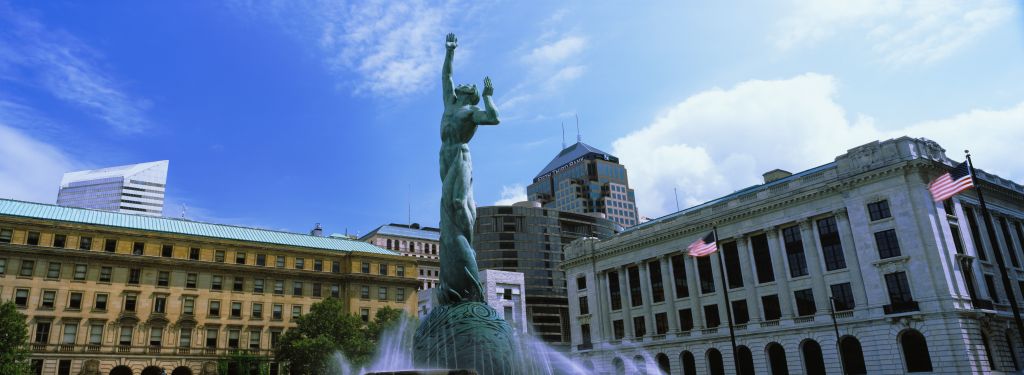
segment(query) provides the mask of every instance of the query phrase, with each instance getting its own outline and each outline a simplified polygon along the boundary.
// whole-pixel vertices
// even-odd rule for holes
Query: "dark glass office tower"
[[[534,179],[527,189],[529,200],[539,202],[546,208],[579,213],[603,213],[610,220],[624,227],[637,225],[638,219],[633,188],[629,188],[626,168],[620,164],[618,158],[581,142],[577,142],[561,151]]]

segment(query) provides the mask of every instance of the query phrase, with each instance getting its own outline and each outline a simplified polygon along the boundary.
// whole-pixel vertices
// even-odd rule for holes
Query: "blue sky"
[[[776,168],[798,171],[822,164],[855,145],[902,135],[935,139],[959,160],[961,149],[972,148],[979,166],[1021,183],[1024,172],[1016,149],[1024,139],[1024,18],[1018,1],[924,1],[642,2],[474,2],[454,1],[291,2],[0,2],[0,197],[53,203],[61,173],[76,169],[171,159],[166,214],[178,217],[184,204],[191,219],[301,231],[321,221],[329,232],[363,233],[391,221],[437,224],[440,91],[438,80],[445,33],[456,32],[460,41],[455,64],[456,83],[480,83],[491,75],[503,124],[479,130],[472,144],[478,205],[520,200],[524,186],[560,150],[562,121],[571,144],[578,113],[584,142],[618,155],[628,168],[642,216],[656,217],[674,210],[673,187],[686,207],[756,183],[764,171]]]

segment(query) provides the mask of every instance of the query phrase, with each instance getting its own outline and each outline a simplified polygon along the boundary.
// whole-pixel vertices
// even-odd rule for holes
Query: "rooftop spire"
[[[580,133],[579,122],[578,112],[575,116],[576,118],[577,138],[577,142],[582,142],[581,131]]]

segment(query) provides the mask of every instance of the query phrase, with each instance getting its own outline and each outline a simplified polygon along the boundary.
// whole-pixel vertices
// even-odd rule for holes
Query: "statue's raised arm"
[[[457,38],[453,33],[449,33],[446,38],[446,54],[442,69],[442,80],[443,98],[445,106],[454,104],[454,87],[452,75],[452,62],[455,49],[457,46]]]

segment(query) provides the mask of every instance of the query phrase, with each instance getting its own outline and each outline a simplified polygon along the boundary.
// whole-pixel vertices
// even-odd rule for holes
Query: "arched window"
[[[845,336],[841,338],[840,343],[841,353],[844,367],[847,374],[852,375],[863,375],[867,374],[862,348],[858,340],[852,336]]]
[[[695,362],[695,359],[692,353],[688,351],[684,351],[680,354],[680,358],[682,365],[683,375],[695,375],[697,374]]]
[[[995,362],[991,348],[990,342],[988,336],[983,332],[981,332],[981,337],[986,357],[990,370],[996,370]]]
[[[391,239],[387,239],[386,242],[386,248],[390,250],[392,249],[392,241]]]
[[[192,370],[188,367],[184,366],[180,366],[176,368],[171,372],[171,375],[191,375],[193,374]]]
[[[111,369],[110,373],[108,374],[113,375],[133,375],[133,370],[129,367],[124,365],[120,365]]]
[[[663,374],[671,374],[671,367],[670,362],[668,356],[663,353],[658,353],[655,358],[658,366],[659,371]]]
[[[142,370],[141,375],[162,375],[164,370],[162,368],[155,366],[148,366]]]
[[[931,372],[933,369],[925,337],[919,332],[912,329],[907,329],[899,335],[899,341],[903,354],[907,372]]]
[[[811,375],[825,375],[826,373],[821,347],[816,341],[809,339],[802,342],[801,349],[803,356],[803,360],[806,374]]]
[[[751,350],[747,347],[742,345],[737,347],[737,352],[736,354],[739,367],[738,366],[737,373],[739,375],[753,375],[755,374],[753,358]]]
[[[613,359],[612,364],[617,375],[624,375],[625,373],[625,368],[624,363],[622,359],[618,357],[617,357]]]
[[[774,342],[767,345],[766,349],[768,357],[770,372],[773,375],[784,375],[789,374],[785,351],[783,347],[779,344]]]
[[[633,362],[634,368],[636,373],[643,375],[647,375],[647,365],[646,361],[642,355],[638,355],[633,358]]]
[[[724,365],[721,353],[715,348],[710,348],[706,353],[708,364],[708,368],[709,374],[714,375],[725,375]]]
[[[1017,353],[1013,344],[1012,337],[1008,331],[1006,334],[1006,341],[1015,370],[1019,371],[1021,368],[1017,357]]]

